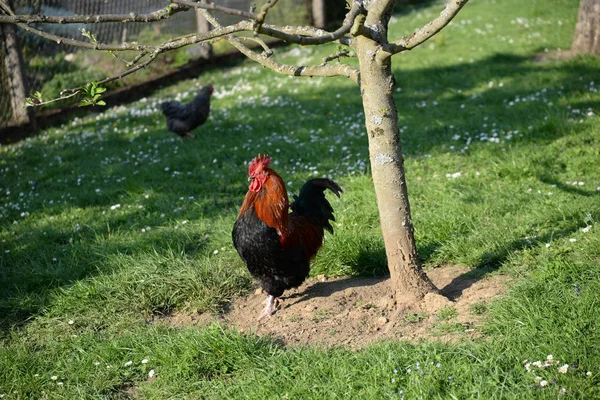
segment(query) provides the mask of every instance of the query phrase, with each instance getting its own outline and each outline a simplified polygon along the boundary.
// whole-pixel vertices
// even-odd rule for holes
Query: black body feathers
[[[167,128],[172,132],[182,137],[187,136],[191,136],[189,132],[204,123],[208,118],[210,110],[210,100],[213,90],[212,84],[202,88],[192,101],[186,104],[175,101],[165,102],[161,104],[162,113],[167,117]]]

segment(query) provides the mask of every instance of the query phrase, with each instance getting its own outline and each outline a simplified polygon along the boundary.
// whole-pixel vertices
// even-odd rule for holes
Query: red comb
[[[266,168],[270,166],[271,160],[269,156],[265,154],[265,155],[261,156],[259,152],[258,156],[253,159],[249,166],[249,175],[251,176],[255,175],[256,170],[260,168]]]

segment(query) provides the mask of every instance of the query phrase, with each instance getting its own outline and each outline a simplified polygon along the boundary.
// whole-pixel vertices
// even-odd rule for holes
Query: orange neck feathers
[[[258,191],[250,190],[247,193],[238,216],[246,212],[249,208],[253,208],[257,216],[270,227],[276,229],[282,241],[288,236],[289,202],[286,188],[282,179],[276,172],[269,168],[263,170],[268,174],[268,178],[264,181]]]

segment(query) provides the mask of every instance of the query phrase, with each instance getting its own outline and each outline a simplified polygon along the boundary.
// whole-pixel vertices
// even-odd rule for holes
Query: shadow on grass
[[[442,294],[452,300],[454,300],[462,295],[463,291],[467,289],[480,280],[485,278],[487,275],[496,271],[507,261],[510,256],[527,249],[536,247],[554,240],[568,237],[580,229],[579,222],[579,215],[575,214],[563,218],[570,222],[571,226],[568,228],[537,236],[526,239],[520,239],[512,241],[511,243],[493,252],[487,252],[481,255],[479,264],[473,269],[457,277],[449,284],[441,290]]]
[[[572,183],[573,184],[568,185],[548,175],[542,175],[538,178],[541,182],[552,185],[558,189],[567,193],[587,197],[600,196],[600,191],[596,190],[585,190],[580,188],[576,181]]]
[[[143,237],[139,235],[134,239],[123,236],[114,240],[114,235],[119,233],[119,228],[127,219],[127,215],[120,215],[93,225],[88,225],[78,231],[57,229],[50,224],[42,225],[37,229],[28,231],[27,240],[21,240],[21,245],[0,259],[0,332],[22,325],[31,318],[43,312],[55,297],[57,290],[68,287],[79,281],[115,272],[120,268],[110,258],[116,255],[135,257],[150,252],[157,254],[173,252],[190,255],[204,251],[208,242],[206,232],[199,231],[192,234],[175,230],[156,230]]]

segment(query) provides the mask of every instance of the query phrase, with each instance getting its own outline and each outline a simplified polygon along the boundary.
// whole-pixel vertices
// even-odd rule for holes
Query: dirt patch
[[[486,313],[486,302],[502,294],[506,288],[507,277],[499,275],[486,276],[460,266],[450,265],[427,270],[428,275],[445,297],[437,295],[428,296],[420,303],[411,308],[399,308],[389,293],[387,279],[373,278],[310,279],[297,289],[286,292],[278,309],[271,317],[257,322],[258,316],[264,307],[266,295],[258,292],[247,297],[235,299],[227,313],[219,316],[204,314],[175,314],[162,320],[170,326],[204,326],[213,322],[236,328],[242,332],[273,336],[286,345],[318,344],[327,346],[340,345],[352,348],[359,348],[372,342],[384,339],[400,339],[415,342],[422,340],[454,341],[460,338],[478,336],[478,328]]]

